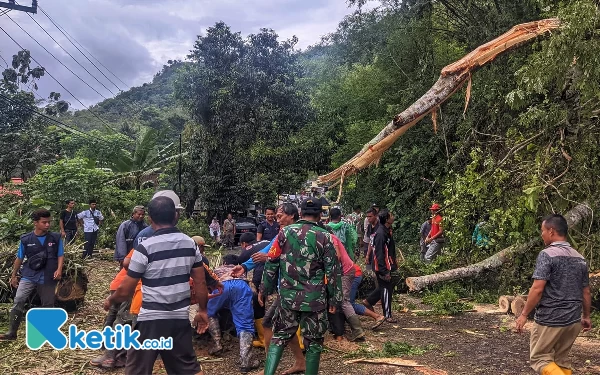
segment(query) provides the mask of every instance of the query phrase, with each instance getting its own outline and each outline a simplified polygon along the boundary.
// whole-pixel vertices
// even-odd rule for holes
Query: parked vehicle
[[[258,224],[256,219],[253,217],[240,217],[236,219],[236,225],[235,244],[239,244],[239,239],[242,233],[251,232],[255,234],[257,233],[257,228]]]

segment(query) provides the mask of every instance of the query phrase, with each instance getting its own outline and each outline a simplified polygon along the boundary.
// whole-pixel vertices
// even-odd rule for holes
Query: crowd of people
[[[248,231],[240,236],[241,254],[225,254],[220,265],[212,268],[204,251],[206,244],[202,237],[188,237],[176,228],[183,209],[178,196],[171,190],[157,192],[147,206],[133,207],[131,218],[120,225],[117,233],[114,258],[120,267],[102,307],[107,311],[104,327],[129,324],[140,333],[139,341],[172,337],[174,346],[169,350],[106,349],[103,354],[89,362],[93,366],[105,368],[125,367],[126,374],[151,374],[159,354],[167,374],[204,374],[191,341],[194,335],[208,332],[211,338],[209,353],[218,356],[222,351],[222,325],[229,316],[239,339],[239,371],[245,373],[259,368],[260,362],[253,356],[252,347],[265,348],[264,375],[275,375],[285,347],[289,345],[295,360],[293,366],[282,374],[318,374],[325,333],[330,330],[336,340],[363,341],[366,336],[360,316],[372,318],[370,329],[377,329],[386,323],[397,323],[392,307],[392,274],[398,267],[398,254],[392,233],[394,214],[387,209],[372,205],[363,219],[359,206],[344,218],[339,208],[331,208],[327,224],[321,221],[322,208],[321,199],[308,197],[298,206],[289,202],[266,210],[266,219],[256,235]],[[521,330],[529,314],[537,307],[536,321],[531,337],[531,366],[542,375],[570,374],[569,351],[578,333],[591,328],[590,315],[591,300],[586,261],[566,240],[568,227],[565,219],[558,214],[544,218],[541,229],[546,248],[539,255],[527,304],[515,326]],[[44,208],[33,212],[34,231],[22,235],[10,282],[17,290],[10,316],[9,331],[0,336],[0,340],[14,340],[24,315],[27,298],[35,291],[40,295],[43,307],[53,307],[55,286],[62,274],[65,242],[72,240],[78,228],[76,220],[81,220],[86,238],[93,242],[103,218],[94,201],[90,201],[90,209],[74,214],[74,201],[68,200],[66,209],[60,214],[60,233],[50,233],[51,213]],[[430,207],[431,217],[421,228],[421,256],[424,261],[433,261],[445,243],[439,204]],[[361,255],[375,276],[375,289],[359,304],[356,299],[363,271],[356,261]],[[84,248],[83,257],[92,255],[93,246]],[[381,301],[382,314],[376,312],[374,306]],[[346,336],[346,323],[351,331]]]

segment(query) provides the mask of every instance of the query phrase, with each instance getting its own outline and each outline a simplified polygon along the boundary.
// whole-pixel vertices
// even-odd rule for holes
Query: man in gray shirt
[[[516,330],[521,333],[528,316],[536,308],[535,323],[531,331],[530,346],[530,365],[540,375],[568,375],[572,373],[569,353],[575,340],[583,328],[584,332],[591,329],[590,311],[591,307],[591,297],[587,264],[584,258],[566,241],[568,228],[567,220],[560,215],[552,215],[545,218],[541,227],[541,236],[546,247],[538,256],[533,277],[534,281],[529,293],[526,305],[516,322]]]

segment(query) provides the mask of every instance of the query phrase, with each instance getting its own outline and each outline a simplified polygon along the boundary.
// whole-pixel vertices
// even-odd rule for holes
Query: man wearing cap
[[[309,198],[301,203],[302,219],[284,228],[278,235],[270,251],[263,276],[262,295],[270,295],[279,284],[280,304],[273,323],[273,337],[269,346],[264,375],[274,375],[286,345],[296,333],[300,324],[304,335],[306,375],[314,375],[318,374],[324,335],[327,329],[327,311],[334,313],[343,300],[341,284],[341,267],[336,255],[331,236],[327,231],[317,225],[321,218],[322,204],[317,198]]]
[[[432,214],[431,217],[431,229],[426,239],[425,240],[425,244],[429,245],[427,250],[425,254],[425,262],[429,263],[435,260],[437,256],[441,253],[442,248],[445,242],[444,233],[442,223],[443,217],[439,213],[441,206],[435,202],[430,208]]]

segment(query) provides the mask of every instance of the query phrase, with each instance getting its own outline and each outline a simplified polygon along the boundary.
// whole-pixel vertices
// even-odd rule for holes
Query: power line
[[[31,20],[37,24],[54,42],[82,68],[93,78],[103,87],[113,95],[115,100],[119,101],[127,109],[128,104],[119,98],[116,97],[117,95],[94,75],[85,67],[68,51],[41,25],[29,14],[28,15]],[[131,110],[131,105],[130,108]]]
[[[38,7],[49,20],[66,36],[68,40],[72,43],[71,39],[79,46],[84,50],[95,60],[107,71],[124,85],[129,86],[124,81],[115,74],[108,68],[97,58],[86,48],[73,37],[62,27],[57,24],[42,8],[38,6]],[[124,91],[118,87],[115,83],[111,81],[120,91]],[[96,65],[92,63],[94,66]]]
[[[99,120],[110,130],[116,133],[119,133],[109,125],[105,120],[100,117],[88,107],[69,90],[48,71],[46,70],[44,71],[55,81],[68,93],[76,100],[95,117]],[[0,29],[16,44],[23,50],[25,49],[5,30],[0,25]],[[38,64],[38,65],[43,66],[32,56],[31,55],[32,60]]]
[[[6,16],[24,32],[42,48],[49,54],[65,68],[75,76],[82,82],[85,84],[99,95],[103,97],[104,99],[108,99],[108,98],[98,91],[88,83],[84,80],[76,73],[68,67],[59,59],[53,54],[28,32],[20,25],[9,16]]]
[[[7,68],[9,68],[9,66],[8,62],[4,59],[2,55],[0,55],[0,60],[1,58],[4,62]]]
[[[94,137],[80,130],[70,126],[61,121],[58,120],[42,113],[33,108],[17,102],[12,99],[1,93],[0,94],[0,98],[2,98],[9,103],[15,106],[21,107],[31,112],[32,114],[42,118],[55,124],[60,128],[68,131],[83,138],[94,141],[99,141],[107,145],[111,145],[110,143],[103,139],[99,137]],[[43,100],[46,100],[38,94],[37,95]]]
[[[41,11],[50,21],[63,35],[93,66],[111,83],[121,92],[124,91],[115,83],[93,62],[90,59],[73,41],[80,45],[74,38],[70,36],[70,34],[55,22],[52,17],[51,17],[40,7],[38,7]],[[118,79],[121,80],[115,76],[112,72],[105,67],[105,69]],[[97,60],[89,51],[88,50],[88,54]],[[82,45],[81,47],[85,49]]]

